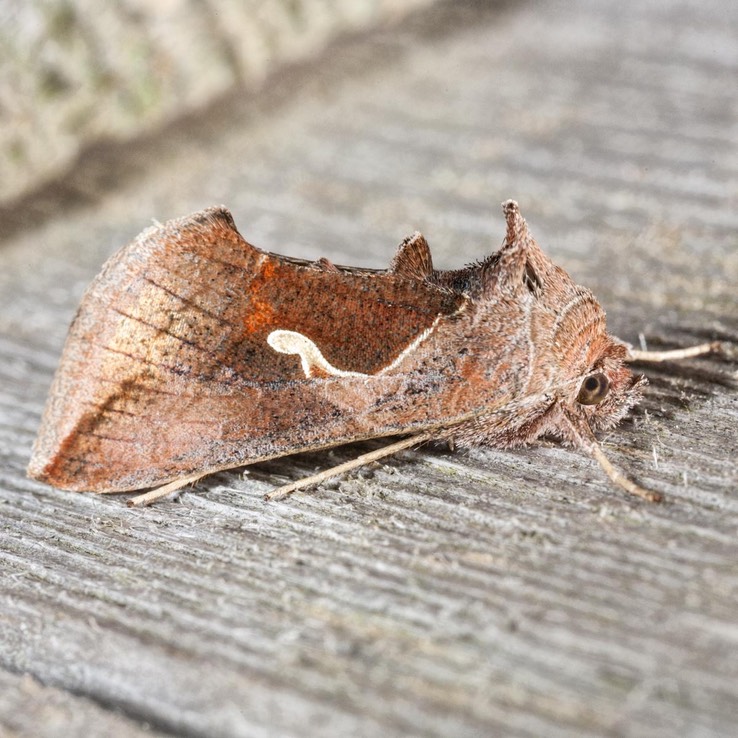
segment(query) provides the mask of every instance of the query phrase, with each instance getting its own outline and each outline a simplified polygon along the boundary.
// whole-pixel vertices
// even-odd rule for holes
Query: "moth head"
[[[592,292],[575,284],[565,271],[551,262],[532,237],[515,201],[502,203],[508,227],[502,248],[479,265],[477,282],[461,279],[458,283],[473,285],[470,293],[480,325],[490,324],[499,349],[501,337],[508,350],[500,364],[508,370],[503,380],[512,387],[516,398],[511,412],[493,414],[470,425],[465,437],[473,442],[488,442],[500,445],[520,445],[546,435],[552,435],[589,453],[596,459],[611,480],[631,493],[654,502],[662,498],[658,493],[640,487],[615,469],[597,443],[595,432],[614,426],[639,399],[646,380],[633,375],[626,364],[629,354],[626,345],[607,333],[604,312]]]
[[[613,427],[640,398],[645,379],[634,376],[626,362],[628,354],[627,346],[607,332],[605,313],[591,291],[574,284],[567,275],[560,282],[560,289],[548,300],[542,296],[540,304],[532,307],[531,322],[548,349],[547,355],[536,355],[534,373],[541,392],[547,386],[553,388],[559,405],[581,427],[584,423],[594,432]]]
[[[585,423],[594,432],[610,428],[617,424],[631,407],[639,401],[646,381],[644,377],[634,375],[625,363],[626,348],[623,344],[606,334],[602,341],[602,348],[599,354],[579,375],[566,385],[567,391],[560,400],[566,413],[570,418],[579,420],[578,425]]]
[[[613,427],[640,397],[645,380],[634,377],[626,364],[627,346],[607,333],[604,311],[592,292],[576,284],[566,271],[554,264],[541,249],[531,234],[515,202],[509,200],[503,204],[507,227],[505,239],[499,251],[482,265],[481,289],[478,295],[479,310],[496,312],[503,303],[510,322],[518,327],[510,339],[531,364],[527,372],[518,372],[525,379],[518,392],[531,398],[541,398],[540,409],[545,416],[537,427],[537,434],[553,432],[574,443],[570,429],[571,421],[584,433]]]

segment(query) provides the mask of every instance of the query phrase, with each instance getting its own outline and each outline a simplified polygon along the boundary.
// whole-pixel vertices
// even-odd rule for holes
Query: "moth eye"
[[[586,405],[594,405],[602,402],[609,392],[610,382],[607,376],[603,373],[596,373],[585,378],[582,383],[576,400],[581,404]]]

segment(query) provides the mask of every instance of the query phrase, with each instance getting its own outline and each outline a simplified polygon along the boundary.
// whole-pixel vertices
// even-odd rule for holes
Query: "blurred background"
[[[738,208],[736,177],[736,97],[731,93],[737,61],[732,4],[723,0],[631,3],[483,0],[453,2],[366,0],[124,0],[99,6],[86,0],[2,1],[0,9],[0,240],[31,238],[39,258],[37,280],[68,284],[68,311],[104,258],[155,219],[162,221],[218,203],[230,207],[246,239],[268,250],[347,261],[360,257],[365,266],[386,266],[397,241],[417,227],[429,238],[438,266],[450,267],[482,255],[502,237],[498,202],[516,197],[539,239],[603,297],[643,311],[643,305],[707,307],[720,312],[734,303],[725,278],[725,238],[734,239]],[[53,252],[77,264],[80,283],[50,271],[31,232],[46,224],[54,231],[42,239]],[[698,275],[684,269],[686,259],[700,258]]]
[[[339,36],[396,20],[429,0],[204,0],[122,0],[102,5],[84,0],[32,0],[28,2],[0,2],[0,201],[7,201],[29,192],[72,167],[81,152],[100,142],[126,141],[160,128],[186,114],[201,111],[223,97],[258,89],[280,66],[312,58]]]

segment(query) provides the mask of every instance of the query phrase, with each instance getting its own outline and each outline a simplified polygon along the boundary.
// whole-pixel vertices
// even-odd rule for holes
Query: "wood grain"
[[[263,95],[234,101],[124,153],[86,164],[87,199],[60,192],[40,225],[18,232],[0,247],[0,555],[2,570],[0,634],[0,727],[12,735],[54,734],[47,699],[74,717],[64,735],[295,736],[716,736],[733,734],[738,706],[738,555],[736,349],[738,342],[738,201],[734,83],[738,66],[734,37],[738,6],[720,2],[608,3],[450,3],[415,16],[397,29],[332,48],[320,65],[275,81]],[[419,449],[284,503],[264,504],[262,495],[276,486],[375,447],[372,443],[260,465],[245,475],[223,472],[172,503],[130,511],[121,498],[58,492],[23,477],[29,451],[64,336],[82,291],[108,255],[149,224],[225,201],[247,239],[273,251],[372,267],[386,267],[400,239],[417,228],[428,238],[438,267],[456,267],[498,246],[504,233],[498,202],[517,198],[544,249],[600,298],[616,335],[657,348],[723,339],[734,355],[650,368],[648,398],[603,444],[610,457],[642,483],[666,493],[663,506],[634,502],[612,488],[590,459],[550,444],[518,452]]]

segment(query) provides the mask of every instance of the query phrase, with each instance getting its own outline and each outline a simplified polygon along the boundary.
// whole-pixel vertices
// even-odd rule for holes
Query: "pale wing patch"
[[[369,376],[361,373],[341,370],[333,366],[325,359],[320,350],[312,340],[298,332],[278,329],[269,334],[267,341],[270,346],[278,352],[286,354],[295,354],[300,356],[303,370],[307,378],[330,377]]]
[[[373,375],[357,372],[341,370],[329,363],[315,343],[303,334],[294,331],[278,329],[271,332],[267,338],[268,344],[279,353],[300,355],[302,367],[307,378],[345,377],[367,377]],[[419,334],[398,355],[391,363],[381,369],[373,376],[382,375],[394,369],[426,339],[433,333],[441,317],[439,315],[430,327]]]

